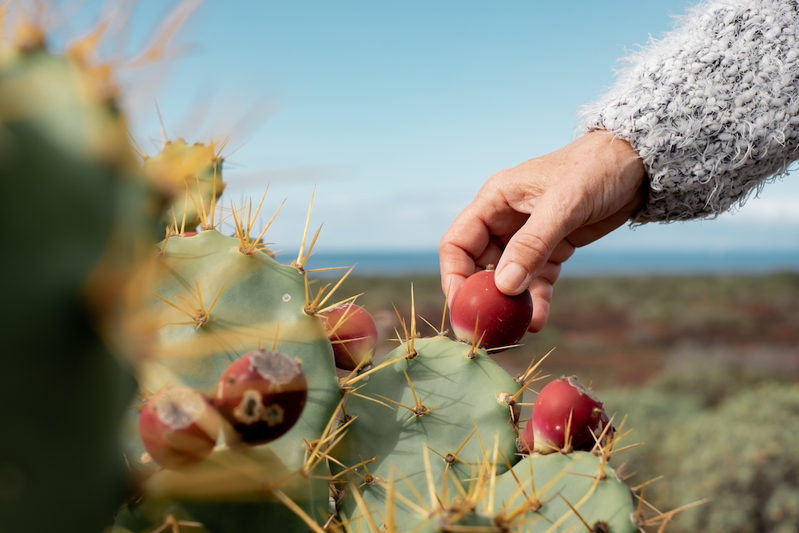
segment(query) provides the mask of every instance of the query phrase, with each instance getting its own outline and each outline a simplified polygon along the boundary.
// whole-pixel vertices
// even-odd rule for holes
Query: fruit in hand
[[[531,294],[527,291],[515,296],[507,296],[498,290],[494,282],[494,273],[493,266],[489,264],[489,269],[474,274],[465,281],[456,294],[452,302],[450,319],[455,336],[460,341],[477,344],[482,347],[493,348],[513,345],[523,337],[529,327],[533,312],[533,306]]]

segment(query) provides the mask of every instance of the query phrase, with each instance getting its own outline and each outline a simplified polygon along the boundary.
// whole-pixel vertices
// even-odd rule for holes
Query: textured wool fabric
[[[651,188],[646,205],[631,219],[634,223],[681,220],[714,216],[745,200],[765,183],[784,175],[789,164],[799,158],[799,9],[796,0],[717,0],[703,2],[688,9],[686,15],[678,19],[676,28],[661,40],[650,42],[644,49],[625,58],[632,64],[620,72],[610,91],[595,103],[583,107],[580,112],[583,119],[578,131],[605,130],[631,143],[645,164]]]

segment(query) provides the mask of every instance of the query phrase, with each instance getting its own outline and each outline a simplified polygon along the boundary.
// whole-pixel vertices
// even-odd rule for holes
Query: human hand
[[[530,290],[535,311],[528,331],[539,332],[548,319],[553,287],[561,271],[561,264],[571,256],[576,248],[591,243],[622,225],[643,205],[647,192],[644,165],[629,143],[604,132],[590,132],[556,151],[494,174],[484,184],[473,201],[461,212],[441,239],[439,246],[442,288],[451,301],[466,278],[489,264],[496,265],[495,283],[502,293],[513,295]]]

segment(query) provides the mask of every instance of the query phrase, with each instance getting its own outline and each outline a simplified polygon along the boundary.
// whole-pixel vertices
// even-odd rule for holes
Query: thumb
[[[497,288],[503,293],[511,296],[519,294],[526,290],[547,262],[558,243],[574,229],[575,223],[569,215],[570,210],[564,208],[564,202],[552,201],[552,196],[544,195],[539,199],[526,222],[509,241],[496,268],[495,281]]]

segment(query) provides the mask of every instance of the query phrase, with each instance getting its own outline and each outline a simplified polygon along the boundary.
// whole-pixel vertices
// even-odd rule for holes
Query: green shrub
[[[755,532],[799,533],[799,424],[799,385],[781,383],[777,380],[754,380],[744,374],[725,371],[703,375],[668,376],[649,387],[603,393],[607,411],[628,415],[630,427],[636,428],[630,439],[646,444],[628,453],[625,471],[638,473],[630,484],[640,483],[661,474],[666,478],[665,483],[648,486],[646,499],[659,509],[666,510],[703,498],[712,499],[708,504],[686,512],[675,519],[669,531],[718,533]]]

